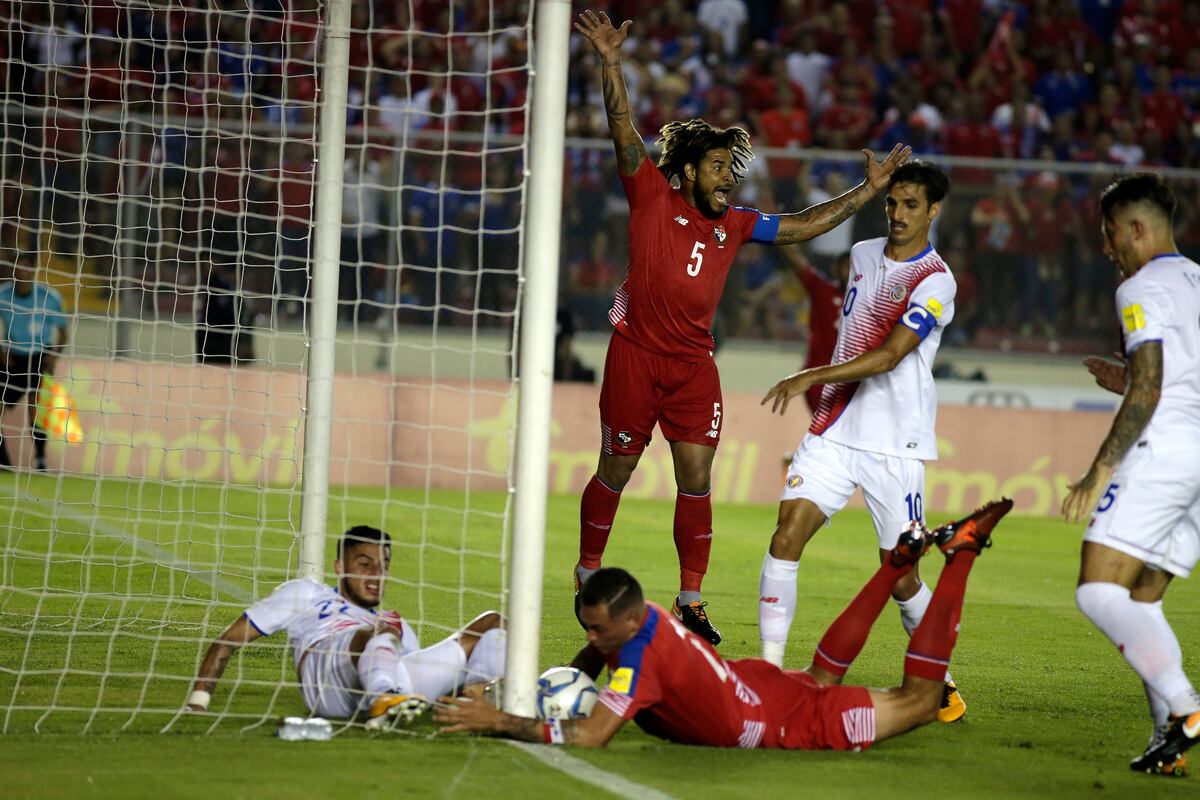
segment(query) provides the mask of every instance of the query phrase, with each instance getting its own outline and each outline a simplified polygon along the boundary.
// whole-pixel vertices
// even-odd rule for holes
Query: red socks
[[[620,500],[621,493],[612,489],[602,482],[597,476],[593,475],[582,495],[580,510],[580,547],[579,564],[586,569],[595,570],[601,566],[601,561]]]
[[[701,495],[695,495],[677,492],[673,528],[673,535],[680,566],[680,592],[699,592],[709,563],[712,540],[712,510],[711,491]]]
[[[943,681],[953,648],[956,643],[968,575],[978,553],[974,552],[965,550],[955,554],[946,565],[942,572],[928,608],[921,623],[913,632],[905,659],[904,670],[906,675],[939,682]]]
[[[886,559],[880,568],[827,630],[821,640],[813,657],[813,664],[835,675],[843,675],[864,646],[873,625],[886,605],[897,582],[912,570],[912,566],[895,567]]]

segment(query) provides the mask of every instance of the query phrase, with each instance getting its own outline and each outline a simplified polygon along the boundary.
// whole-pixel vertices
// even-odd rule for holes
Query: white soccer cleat
[[[423,696],[415,694],[382,694],[371,705],[365,727],[369,730],[375,731],[394,726],[398,723],[407,724],[417,719],[428,709],[430,704]]]

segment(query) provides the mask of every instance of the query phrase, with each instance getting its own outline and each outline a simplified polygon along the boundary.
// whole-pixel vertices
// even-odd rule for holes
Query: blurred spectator
[[[348,143],[344,162],[341,241],[341,264],[339,286],[339,317],[346,320],[358,320],[363,314],[362,300],[376,297],[383,288],[382,271],[386,261],[386,246],[384,220],[384,185],[387,180],[383,165],[366,144],[360,141]]]
[[[980,294],[988,300],[983,320],[987,325],[1002,327],[1012,323],[1007,314],[1017,307],[1018,287],[1027,282],[1030,274],[1025,235],[1032,217],[1022,199],[1017,177],[1000,175],[992,184],[991,193],[979,200],[971,211],[970,220],[976,231],[975,235]],[[1021,308],[1020,312],[1023,316],[1029,311]]]
[[[1047,115],[1053,119],[1062,114],[1074,110],[1091,99],[1091,89],[1086,75],[1075,67],[1077,63],[1069,50],[1060,47],[1054,50],[1053,68],[1042,75],[1036,82],[1035,92]]]
[[[1131,169],[1145,163],[1145,151],[1136,139],[1136,131],[1132,122],[1124,119],[1114,121],[1115,142],[1110,146],[1108,153],[1112,160]]]
[[[204,364],[234,366],[240,361],[253,361],[253,340],[250,332],[251,318],[234,271],[223,265],[208,263],[201,271],[197,304],[195,334],[197,363]]]
[[[696,13],[696,19],[706,30],[719,34],[722,41],[724,55],[731,58],[736,56],[745,40],[749,14],[745,0],[700,0]]]
[[[773,148],[798,150],[811,144],[812,140],[808,116],[805,110],[796,104],[794,90],[787,82],[777,85],[775,102],[772,107],[758,115],[755,126],[761,145]],[[771,157],[770,169],[776,202],[782,207],[791,207],[795,205],[795,182],[802,166],[798,158],[781,155]]]
[[[849,277],[851,260],[849,249],[832,256],[827,271],[820,271],[798,258],[788,258],[808,300],[808,342],[802,370],[832,363],[833,352],[837,341],[837,334],[842,315],[842,306]],[[824,387],[819,385],[810,388],[804,395],[810,411],[815,412]],[[797,251],[792,248],[784,248],[785,257],[797,255]]]
[[[854,226],[850,223],[845,223],[808,242],[808,255],[813,262],[822,272],[835,272],[835,261],[844,253],[848,252],[853,242]],[[806,206],[816,205],[841,195],[850,188],[844,172],[836,170],[826,172],[819,184],[815,182],[808,188],[804,202]]]
[[[978,96],[969,94],[964,98],[956,98],[951,107],[944,135],[944,147],[947,155],[989,158],[999,157],[1002,152],[1002,143],[998,132],[982,118],[982,102]],[[992,180],[993,174],[985,170],[970,168],[954,168],[953,177],[955,183],[984,184]]]
[[[816,114],[823,110],[828,103],[825,91],[825,82],[832,65],[832,59],[827,55],[817,50],[817,38],[813,29],[806,29],[800,32],[796,49],[786,56],[786,68],[789,78],[803,88],[809,113]]]
[[[590,330],[603,329],[606,325],[614,294],[624,277],[625,266],[612,257],[612,235],[606,227],[601,227],[593,232],[587,255],[567,264],[567,287],[572,298],[571,309],[581,317],[583,325]]]
[[[573,339],[575,332],[575,325],[570,311],[564,308],[558,308],[556,320],[555,353],[553,381],[595,383],[596,371],[584,365],[573,350]]]
[[[991,124],[1001,139],[1001,150],[1005,157],[1029,159],[1036,156],[1043,138],[1051,129],[1050,121],[1044,110],[1030,101],[1028,89],[1023,82],[1015,82],[1012,87],[1010,100],[996,108],[992,115]]]

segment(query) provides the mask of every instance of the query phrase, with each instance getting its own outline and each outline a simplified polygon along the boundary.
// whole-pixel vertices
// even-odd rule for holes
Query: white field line
[[[636,798],[640,800],[675,800],[672,796],[661,791],[627,779],[616,774],[604,771],[588,762],[570,755],[558,747],[534,744],[509,740],[508,743],[521,750],[546,765],[562,772],[572,778],[623,798]]]
[[[199,581],[208,585],[218,592],[227,595],[240,602],[249,603],[254,598],[241,587],[222,578],[214,570],[196,571],[186,562],[175,559],[171,552],[153,543],[119,529],[96,518],[76,511],[66,505],[19,493],[4,487],[0,487],[0,494],[21,502],[35,505],[46,511],[50,519],[59,516],[66,517],[90,530],[129,543],[135,552],[140,551],[160,565],[187,573]]]

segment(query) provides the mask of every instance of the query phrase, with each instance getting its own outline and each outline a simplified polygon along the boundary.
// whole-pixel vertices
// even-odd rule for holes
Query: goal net
[[[513,384],[524,208],[531,4],[509,0],[352,3],[345,148],[341,163],[318,164],[329,3],[316,1],[175,0],[62,4],[12,0],[0,25],[4,112],[0,138],[0,280],[16,262],[32,265],[44,296],[61,295],[62,315],[43,308],[51,346],[62,321],[68,340],[37,392],[5,409],[2,438],[14,466],[0,476],[0,731],[239,730],[305,711],[283,634],[243,649],[231,660],[204,717],[178,717],[206,648],[249,604],[298,574],[309,356],[314,340],[314,234],[318,168],[336,170],[344,189],[340,220],[335,365],[324,576],[332,584],[336,536],[353,525],[379,526],[393,536],[392,572],[383,597],[431,644],[485,609],[501,607],[505,584],[516,408]],[[37,434],[31,434],[29,405],[40,403]]]

